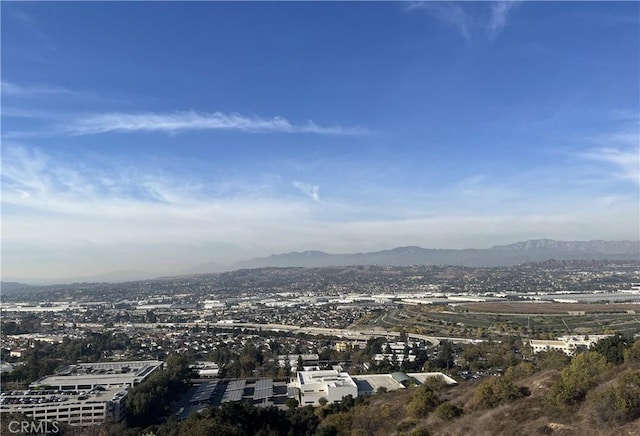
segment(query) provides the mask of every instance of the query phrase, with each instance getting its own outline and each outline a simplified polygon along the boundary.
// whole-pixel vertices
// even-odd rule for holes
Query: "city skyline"
[[[121,270],[137,270],[160,275],[173,274],[205,262],[229,263],[289,251],[320,250],[332,253],[373,251],[411,245],[433,248],[482,248],[532,239],[583,240],[640,239],[639,99],[640,5],[636,3],[532,3],[526,2],[434,3],[37,3],[2,3],[2,277],[35,279],[89,276]]]

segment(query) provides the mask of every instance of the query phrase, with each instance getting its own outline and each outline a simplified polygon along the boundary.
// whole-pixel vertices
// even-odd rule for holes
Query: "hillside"
[[[273,408],[262,408],[240,403],[231,403],[196,414],[183,421],[169,421],[162,425],[146,428],[159,436],[204,435],[212,434],[246,436],[257,434],[291,436],[380,436],[397,435],[420,436],[455,436],[462,435],[485,436],[555,435],[562,436],[640,436],[640,340],[617,335],[598,342],[591,350],[580,353],[571,359],[559,352],[538,353],[529,361],[524,360],[506,369],[503,376],[490,376],[452,386],[437,379],[431,379],[419,386],[414,385],[398,391],[354,398],[345,396],[339,404],[330,403],[316,408],[291,406],[287,412]],[[138,434],[142,429],[106,428],[108,435]]]
[[[417,387],[373,397],[369,404],[352,409],[350,419],[340,418],[326,418],[318,430],[338,422],[351,421],[350,433],[339,434],[372,435],[380,436],[394,434],[444,436],[464,435],[485,436],[555,435],[562,436],[576,435],[585,436],[599,436],[640,435],[640,420],[619,424],[603,421],[594,411],[594,402],[588,400],[573,406],[551,406],[546,398],[552,385],[561,380],[561,371],[548,369],[527,377],[515,379],[515,385],[530,391],[530,395],[517,399],[510,403],[487,409],[477,408],[474,399],[474,393],[486,380],[478,380],[461,384],[447,389],[441,393],[440,399],[463,409],[462,416],[450,420],[444,419],[433,411],[423,418],[415,418],[406,410],[416,394]],[[628,370],[640,370],[640,364],[618,366],[605,376],[593,390],[601,391],[616,383],[621,372]],[[420,429],[426,429],[427,433],[420,433]]]

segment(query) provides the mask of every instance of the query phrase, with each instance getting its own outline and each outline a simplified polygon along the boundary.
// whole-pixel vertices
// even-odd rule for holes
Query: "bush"
[[[516,365],[508,368],[505,373],[505,377],[506,377],[512,380],[515,379],[526,377],[533,374],[535,372],[535,368],[532,363],[526,362],[521,362]]]
[[[610,422],[623,423],[632,421],[640,417],[640,369],[623,373],[618,379],[616,385],[601,392],[589,396],[589,400],[595,404],[595,411],[599,418],[606,422]]]
[[[630,348],[626,349],[623,353],[625,362],[640,362],[640,339],[638,339],[632,344]]]
[[[580,354],[574,358],[569,366],[562,370],[562,381],[552,387],[547,397],[548,401],[553,405],[564,404],[574,404],[583,400],[589,390],[596,386],[598,378],[611,367],[604,356],[597,352],[591,351]]]
[[[298,407],[299,403],[297,399],[293,398],[289,398],[285,401],[285,405],[290,409],[294,409]]]
[[[435,413],[440,419],[448,421],[452,420],[462,415],[463,409],[454,405],[449,402],[444,402],[435,409]]]
[[[508,403],[522,397],[523,393],[521,391],[515,384],[505,377],[494,377],[485,381],[476,388],[473,398],[475,405],[480,408],[492,408],[502,404]]]
[[[440,400],[438,394],[427,385],[421,385],[416,391],[412,399],[407,405],[407,413],[411,416],[417,418],[425,417],[428,413],[432,411],[440,404]]]

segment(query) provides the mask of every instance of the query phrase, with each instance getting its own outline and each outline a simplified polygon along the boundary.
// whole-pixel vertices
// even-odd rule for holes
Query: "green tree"
[[[626,350],[624,350],[624,358],[625,362],[640,362],[640,339],[638,339]]]
[[[600,340],[591,347],[591,351],[596,351],[603,355],[609,363],[616,365],[623,363],[624,359],[624,351],[631,347],[631,341],[628,337],[618,334]]]
[[[285,401],[285,405],[290,409],[294,409],[298,407],[299,403],[299,401],[294,398],[289,398]]]
[[[454,365],[454,354],[455,350],[452,342],[445,340],[440,343],[440,348],[439,352],[437,356],[433,361],[434,366],[440,368],[444,368],[451,369]]]
[[[573,358],[570,365],[562,370],[562,380],[551,388],[547,398],[552,404],[573,404],[582,401],[585,397],[588,391],[597,385],[597,381],[600,376],[611,367],[603,355],[594,351],[589,351],[580,354]]]

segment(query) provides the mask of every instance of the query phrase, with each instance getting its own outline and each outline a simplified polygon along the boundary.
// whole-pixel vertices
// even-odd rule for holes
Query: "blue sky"
[[[138,270],[156,274],[176,273],[210,260],[223,264],[273,253],[314,249],[336,252],[369,251],[410,244],[436,248],[484,247],[536,238],[571,240],[639,238],[639,102],[640,4],[636,2],[476,2],[276,3],[166,2],[32,3],[2,2],[2,279],[78,278],[118,270]]]

